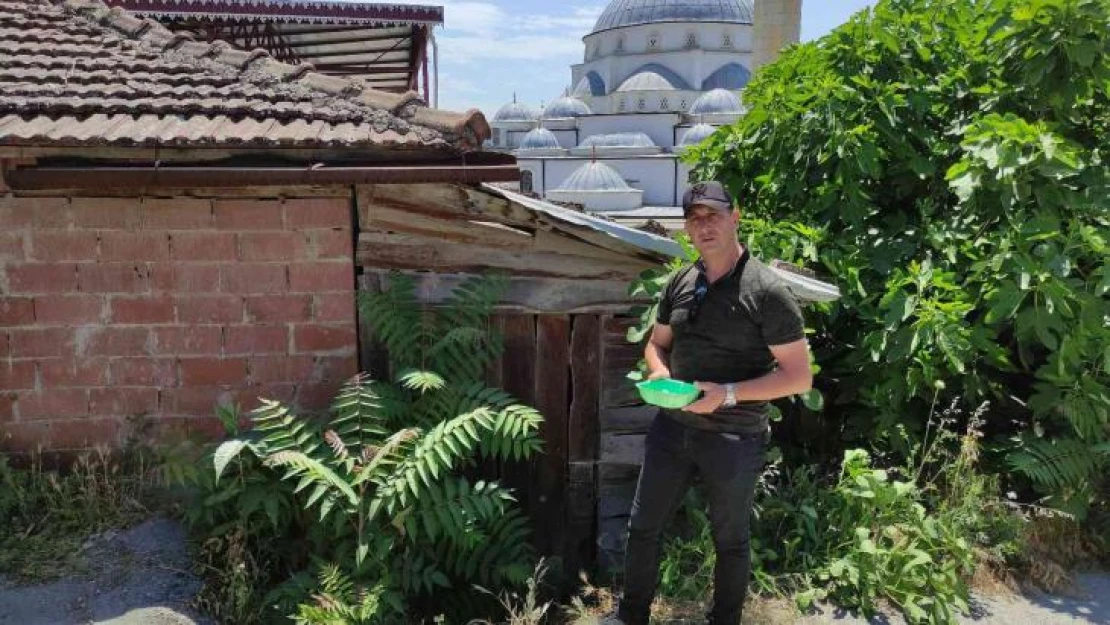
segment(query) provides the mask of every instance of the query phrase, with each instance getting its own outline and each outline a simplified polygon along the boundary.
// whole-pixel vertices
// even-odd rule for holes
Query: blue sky
[[[581,38],[588,33],[607,3],[600,0],[392,0],[409,4],[439,4],[445,6],[445,26],[437,31],[440,56],[440,107],[449,110],[480,109],[490,117],[500,105],[511,100],[515,91],[521,100],[536,106],[561,94],[570,81],[570,64],[580,62],[583,52]],[[807,40],[819,37],[846,20],[853,13],[872,4],[873,0],[808,0],[803,3],[802,39]]]

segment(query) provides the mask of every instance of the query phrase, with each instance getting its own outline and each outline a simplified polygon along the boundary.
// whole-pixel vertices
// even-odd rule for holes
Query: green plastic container
[[[700,392],[694,384],[671,379],[658,379],[649,381],[641,382],[636,385],[641,396],[646,403],[666,408],[676,409],[685,407],[697,399]]]

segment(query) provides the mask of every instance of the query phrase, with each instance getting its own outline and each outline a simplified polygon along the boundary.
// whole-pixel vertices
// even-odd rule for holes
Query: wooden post
[[[600,318],[596,315],[578,315],[573,319],[570,358],[572,391],[567,430],[568,449],[567,532],[566,546],[564,550],[567,573],[573,575],[584,569],[592,569],[595,561],[596,519],[596,464],[598,457],[602,338]]]
[[[563,315],[542,315],[537,317],[537,342],[535,375],[536,391],[536,407],[544,415],[544,424],[541,431],[545,446],[543,455],[532,466],[534,490],[530,494],[529,503],[537,529],[536,544],[541,553],[559,556],[565,543],[566,528],[565,523],[567,475],[567,435],[568,403],[570,384],[570,319]]]

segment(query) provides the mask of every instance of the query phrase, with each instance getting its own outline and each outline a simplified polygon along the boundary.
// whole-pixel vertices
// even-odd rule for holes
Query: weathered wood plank
[[[533,463],[533,489],[529,496],[530,505],[537,528],[536,543],[541,553],[556,554],[563,550],[566,538],[566,510],[568,406],[570,383],[570,321],[568,316],[543,315],[536,318],[536,406],[545,417],[541,432],[545,446],[543,456]]]
[[[646,433],[659,411],[658,407],[647,405],[636,405],[616,408],[605,408],[599,414],[600,428],[603,433],[619,434],[640,433]]]
[[[361,266],[383,268],[412,269],[416,268],[443,273],[472,273],[492,269],[507,270],[516,275],[618,280],[628,280],[642,268],[632,259],[620,259],[604,262],[586,256],[528,249],[507,249],[448,241],[441,237],[424,236],[413,234],[364,230],[358,237],[356,260]]]
[[[598,519],[608,519],[614,517],[628,517],[632,508],[638,480],[634,479],[623,482],[602,484],[598,486],[597,509]]]
[[[600,318],[593,315],[578,315],[573,321],[570,362],[572,379],[572,400],[568,425],[568,461],[594,461],[598,458],[599,416],[601,376],[601,361],[599,340]]]
[[[606,433],[601,435],[601,462],[608,464],[642,465],[644,457],[644,442],[647,435],[641,434],[622,434]]]
[[[567,507],[567,536],[564,550],[565,569],[568,574],[576,577],[580,571],[592,569],[595,561],[595,544],[597,503],[595,466],[593,462],[571,462],[568,466]]]
[[[625,294],[626,286],[625,281],[597,280],[577,280],[554,278],[519,276],[509,276],[507,288],[495,310],[501,313],[513,312],[527,314],[559,313],[568,314],[598,314],[583,312],[594,310],[622,311],[627,309],[630,304]],[[450,274],[397,270],[415,280],[417,300],[424,304],[437,305],[449,300],[453,291],[460,283],[473,278],[473,274]],[[366,269],[381,276],[384,284],[388,284],[390,271]]]
[[[619,572],[623,565],[623,557],[626,545],[628,517],[615,517],[606,519],[598,519],[598,565],[599,569],[610,573]]]
[[[504,344],[502,378],[504,390],[528,405],[535,405],[536,326],[534,315],[511,315],[504,318]],[[529,462],[511,462],[502,463],[501,474],[504,484],[516,490],[518,501],[527,503],[529,496]]]

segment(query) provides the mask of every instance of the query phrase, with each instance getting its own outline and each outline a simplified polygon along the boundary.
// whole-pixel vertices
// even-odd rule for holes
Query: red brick
[[[198,386],[181,388],[166,389],[161,392],[160,412],[164,414],[170,414],[196,416],[205,416],[214,415],[217,406],[234,404],[235,396],[234,391],[218,386]]]
[[[0,231],[0,261],[9,262],[23,261],[26,259],[25,248],[25,235],[21,232],[6,232]]]
[[[235,230],[280,230],[283,226],[282,206],[278,200],[218,200],[213,203],[217,228]]]
[[[316,230],[309,233],[311,244],[311,258],[326,260],[338,259],[349,260],[353,257],[352,248],[353,244],[351,232],[344,230]]]
[[[162,295],[151,297],[112,297],[111,302],[111,319],[113,323],[130,324],[138,324],[173,323],[175,315],[174,301],[171,297]]]
[[[88,415],[88,389],[71,389],[52,389],[41,392],[18,393],[17,408],[20,421],[31,421],[81,417]]]
[[[139,213],[139,200],[135,198],[83,198],[77,197],[72,200],[73,223],[77,228],[132,230],[138,226],[140,220]]]
[[[249,320],[255,322],[287,322],[306,321],[310,319],[312,312],[311,307],[312,301],[309,295],[263,295],[263,296],[246,297],[246,309]]]
[[[286,265],[276,263],[254,264],[239,263],[221,266],[221,287],[224,292],[231,293],[278,293],[287,291]]]
[[[10,339],[9,334],[0,331],[0,358],[11,358]]]
[[[160,229],[174,230],[211,228],[214,224],[211,199],[182,198],[145,198],[142,205],[142,227],[149,230]]]
[[[165,233],[107,231],[101,234],[100,257],[101,261],[152,261],[165,260],[169,258],[169,236]]]
[[[357,339],[354,327],[350,325],[332,326],[309,325],[295,326],[294,335],[294,353],[335,352],[354,352],[357,344]]]
[[[32,232],[31,240],[30,255],[32,259],[45,262],[69,260],[95,260],[97,254],[98,236],[95,231],[61,231],[37,230]]]
[[[0,393],[0,424],[12,423],[16,420],[15,407],[17,397],[15,393]],[[0,450],[4,450],[3,443],[3,432],[0,430]]]
[[[294,356],[283,355],[279,356],[253,356],[248,359],[251,381],[256,384],[260,384],[284,382],[294,383],[311,380],[315,370],[315,357],[307,355]]]
[[[79,355],[99,356],[140,356],[148,354],[151,335],[151,329],[144,327],[119,327],[110,326],[89,329],[86,335],[78,337],[78,349]]]
[[[122,427],[118,419],[109,418],[85,419],[75,421],[64,421],[49,424],[50,433],[49,443],[51,450],[82,450],[100,446],[116,447],[121,439]]]
[[[25,198],[6,197],[0,196],[0,231],[7,231],[32,228],[33,223],[33,205]]]
[[[176,264],[155,264],[152,271],[151,286],[155,291],[171,291],[183,293],[213,293],[219,290],[220,281],[218,264],[174,263]]]
[[[8,452],[25,453],[46,448],[49,444],[49,435],[50,429],[48,423],[12,423],[0,426],[0,451]]]
[[[68,328],[24,328],[9,330],[11,356],[15,358],[70,357],[74,356],[75,330]]]
[[[288,404],[293,403],[296,398],[296,386],[292,384],[267,384],[265,385],[253,385],[240,389],[234,393],[235,401],[243,411],[251,411],[261,406],[262,400],[276,401]]]
[[[142,358],[121,358],[111,360],[111,374],[112,384],[118,386],[149,386],[163,388],[177,386],[177,368],[175,360],[167,358],[158,359]]]
[[[157,388],[141,387],[115,387],[109,388],[91,389],[89,397],[89,414],[93,416],[107,416],[124,417],[136,415],[153,413],[158,410],[159,402],[159,394]]]
[[[247,376],[246,358],[183,358],[179,360],[181,382],[182,386],[201,386],[227,384],[232,385],[245,383]]]
[[[297,395],[296,404],[305,410],[316,412],[321,412],[327,410],[331,405],[341,385],[338,383],[318,383],[314,384],[299,385],[297,389]]]
[[[222,340],[222,328],[218,326],[191,325],[189,326],[153,328],[152,352],[157,355],[177,355],[196,354],[213,355],[219,353]]]
[[[16,297],[0,296],[0,327],[9,327],[23,325],[31,325],[34,321],[34,308],[32,299],[24,297]]]
[[[358,373],[358,364],[356,355],[337,357],[322,357],[317,359],[312,382],[345,382]]]
[[[236,237],[232,232],[211,232],[181,232],[173,233],[170,237],[171,256],[176,260],[187,261],[237,261]]]
[[[288,353],[288,329],[284,326],[230,326],[225,329],[224,350],[225,354]]]
[[[97,387],[106,385],[108,381],[109,361],[105,358],[84,358],[62,357],[64,358],[44,359],[39,361],[38,365],[42,383],[44,389],[72,387]]]
[[[261,232],[259,233],[243,233],[239,235],[240,254],[243,261],[267,261],[302,260],[307,258],[308,243],[305,235],[299,232]]]
[[[353,291],[314,295],[313,319],[317,321],[337,321],[354,323],[356,315],[355,295]]]
[[[38,324],[71,325],[95,324],[101,322],[102,316],[103,302],[100,297],[93,295],[46,295],[34,297],[35,320]]]
[[[69,199],[65,197],[43,197],[39,198],[21,198],[25,205],[30,207],[34,228],[39,229],[63,229],[71,227],[73,223],[73,214]]]
[[[242,321],[244,308],[242,298],[230,295],[196,295],[178,297],[176,303],[179,320],[183,323],[237,323]]]
[[[351,224],[351,210],[350,201],[346,198],[295,198],[285,200],[286,224],[289,229],[320,228],[349,228]]]
[[[149,291],[152,267],[145,263],[107,263],[87,264],[83,263],[78,265],[78,283],[81,291],[92,293],[137,293]]]
[[[78,284],[77,277],[78,273],[74,264],[34,263],[36,264],[17,264],[9,265],[6,269],[9,287],[12,293],[24,293],[28,294],[68,292],[75,290]]]
[[[353,290],[355,286],[354,281],[354,270],[351,262],[310,262],[291,264],[289,268],[289,289],[293,292],[316,292]]]
[[[0,362],[0,390],[8,391],[12,390],[31,389],[35,388],[35,381],[36,377],[34,361],[28,360]]]

